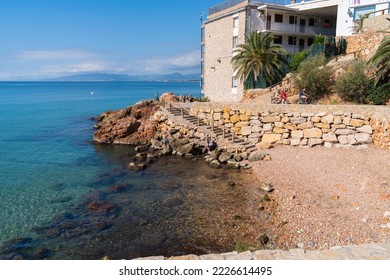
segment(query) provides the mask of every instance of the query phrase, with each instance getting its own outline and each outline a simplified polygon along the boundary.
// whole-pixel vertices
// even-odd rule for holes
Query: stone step
[[[182,113],[181,108],[171,107],[171,109],[170,113],[175,116],[178,117],[182,117],[182,118],[195,126],[198,126],[198,119],[196,116],[190,115],[185,109]],[[243,139],[239,138],[235,136],[233,141],[233,136],[231,132],[225,131],[225,139],[226,139],[240,145],[244,146],[247,151],[251,153],[257,150],[256,146],[252,143],[247,142]],[[201,119],[199,123],[200,124],[200,128],[213,133],[216,137],[221,138],[222,138],[224,133],[222,128],[215,126],[212,129],[211,125],[204,123]]]

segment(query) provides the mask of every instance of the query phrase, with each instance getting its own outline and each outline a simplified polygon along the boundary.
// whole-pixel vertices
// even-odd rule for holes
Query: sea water
[[[93,123],[90,118],[99,115],[105,111],[123,108],[144,99],[154,98],[164,92],[173,92],[177,94],[191,94],[199,97],[199,84],[195,82],[178,83],[170,82],[6,82],[0,82],[0,244],[11,239],[35,236],[33,228],[49,222],[52,218],[80,202],[91,189],[107,187],[95,179],[108,171],[113,170],[122,163],[112,158],[116,148],[98,148],[91,143],[93,135]]]
[[[144,170],[136,172],[127,168],[128,163],[134,160],[134,146],[96,145],[92,143],[95,122],[91,119],[108,110],[120,109],[144,99],[154,98],[164,92],[199,96],[198,83],[116,83],[96,82],[92,83],[26,82],[0,82],[0,259],[101,259],[107,257],[111,259],[127,259],[155,255],[171,256],[176,255],[214,253],[232,251],[237,243],[258,245],[256,240],[261,224],[256,211],[258,194],[249,194],[255,187],[250,187],[240,170],[212,169],[199,157],[193,159],[165,156],[157,159]]]

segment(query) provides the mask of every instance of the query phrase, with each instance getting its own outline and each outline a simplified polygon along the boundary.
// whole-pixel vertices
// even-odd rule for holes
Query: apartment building
[[[249,0],[229,0],[209,9],[207,20],[203,23],[202,36],[202,56],[201,60],[202,70],[202,92],[213,101],[239,101],[245,88],[234,71],[231,61],[234,51],[238,44],[245,43],[245,35],[252,31],[265,32],[271,32],[274,36],[274,43],[282,46],[289,52],[298,52],[311,46],[316,35],[343,36],[353,34],[354,20],[359,18],[359,15],[366,14],[372,16],[389,13],[390,5],[390,0],[325,0],[303,1],[298,3],[294,0],[285,5],[275,4],[278,0],[268,0],[272,3]]]

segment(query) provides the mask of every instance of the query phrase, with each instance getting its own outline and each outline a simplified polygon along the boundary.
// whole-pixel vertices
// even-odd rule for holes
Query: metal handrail
[[[210,123],[208,124],[211,126],[211,130],[214,134],[214,128],[216,127],[222,130],[222,135],[223,139],[225,139],[227,135],[225,134],[230,133],[232,136],[232,141],[234,144],[235,138],[235,132],[225,127],[226,126],[215,125],[215,123],[213,119],[210,119]],[[170,112],[171,112],[173,107],[174,108],[180,109],[181,113],[182,118],[183,117],[185,111],[189,116],[190,114],[189,113],[190,111],[185,108],[181,106],[176,106],[178,107],[173,106],[171,102],[167,101],[163,101],[165,102],[164,107],[167,108],[167,104]],[[200,127],[200,118],[197,114],[197,126]]]

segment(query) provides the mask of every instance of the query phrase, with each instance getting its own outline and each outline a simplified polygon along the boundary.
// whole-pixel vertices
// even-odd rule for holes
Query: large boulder
[[[177,103],[179,101],[178,97],[173,94],[175,93],[169,92],[165,93],[164,93],[159,97],[159,101],[162,102],[166,102],[164,101],[171,103]]]
[[[158,102],[151,100],[146,100],[124,109],[113,111],[109,111],[104,113],[96,119],[100,122],[96,125],[97,129],[94,134],[94,142],[108,144],[119,144],[142,145],[149,144],[150,141],[156,133],[158,128],[158,121],[156,121],[151,118],[159,108]]]

